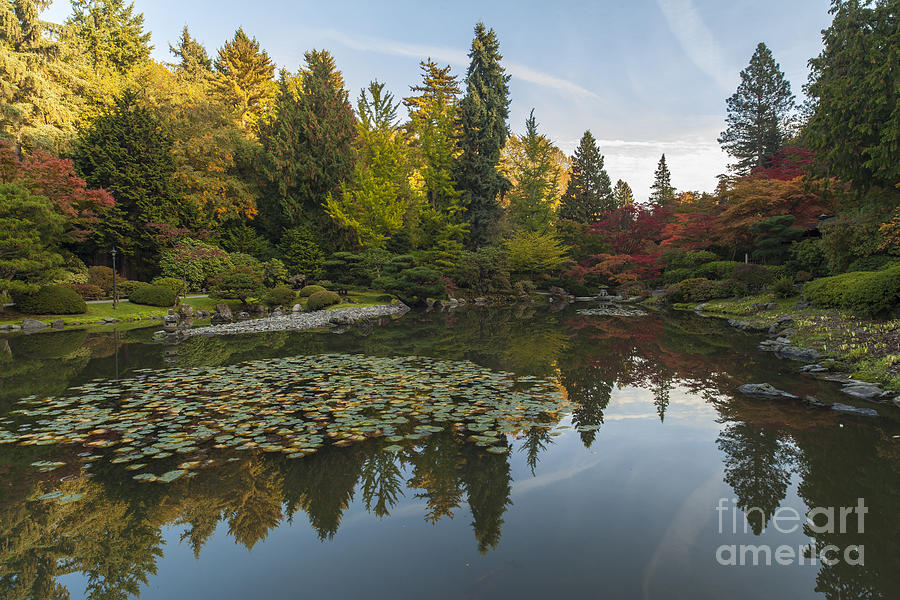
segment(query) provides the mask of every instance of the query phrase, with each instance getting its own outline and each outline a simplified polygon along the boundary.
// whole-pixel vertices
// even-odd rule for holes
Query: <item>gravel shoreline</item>
[[[183,337],[226,335],[314,329],[335,325],[347,325],[386,316],[402,316],[411,309],[401,302],[389,305],[362,307],[351,307],[329,311],[325,310],[308,313],[289,313],[283,316],[269,317],[219,325],[214,325],[183,330],[178,333]]]

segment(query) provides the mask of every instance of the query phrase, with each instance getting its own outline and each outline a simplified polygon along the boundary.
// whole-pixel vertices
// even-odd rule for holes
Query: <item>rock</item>
[[[301,305],[299,304],[295,304],[292,308],[292,313],[299,313],[303,310]]]
[[[230,313],[227,316],[222,314],[223,313],[215,312],[211,317],[210,321],[212,325],[222,325],[232,323],[233,319]]]
[[[48,327],[48,324],[44,322],[32,319],[24,319],[21,325],[21,329],[24,331],[36,331],[44,329]]]
[[[201,319],[205,319],[210,317],[210,315],[209,311],[203,310],[199,310],[196,314],[197,318]]]
[[[456,298],[450,297],[449,300],[449,308],[453,308],[457,307],[460,303]]]
[[[252,317],[251,316],[248,312],[244,311],[242,311],[238,313],[237,318],[238,321],[244,321],[248,320]]]
[[[249,313],[257,316],[264,315],[268,314],[268,309],[264,305],[257,303],[248,306],[248,311]]]
[[[598,298],[594,297],[587,296],[585,297],[575,297],[575,301],[578,302],[590,302],[595,300]]]
[[[103,321],[103,323],[108,324],[110,324],[118,322],[119,321],[115,318],[104,318]]]
[[[269,317],[275,318],[284,316],[284,315],[283,311],[279,308],[274,309]]]
[[[433,308],[435,303],[435,300],[431,298],[426,298],[426,305],[429,310]],[[477,299],[476,302],[477,304]]]
[[[842,404],[840,403],[836,403],[831,406],[832,410],[840,412],[870,417],[877,417],[879,416],[878,412],[873,409],[867,408],[860,408]]]
[[[820,364],[809,364],[805,365],[799,369],[799,372],[804,373],[819,373],[826,372],[829,370]]]
[[[765,308],[768,310],[776,310],[778,307],[776,303],[769,303],[765,305]]]
[[[830,406],[826,403],[821,402],[812,396],[808,395],[804,398],[804,402],[809,406],[815,408],[829,408]]]
[[[485,305],[488,303],[488,299],[485,297],[479,297],[474,299],[474,303],[481,306]]]
[[[216,304],[215,308],[216,312],[223,317],[228,319],[229,323],[232,319],[233,321],[233,316],[232,312],[230,308],[227,304],[222,303]]]
[[[864,400],[877,402],[880,401],[884,392],[879,386],[872,384],[854,382],[844,386],[841,391],[850,396]]]
[[[186,304],[182,304],[179,308],[178,313],[181,318],[192,318],[194,315],[194,310],[193,306]]]
[[[18,331],[22,329],[23,328],[19,325],[11,325],[9,329],[11,331]]]
[[[804,300],[800,300],[791,308],[794,310],[804,310],[810,307],[811,305],[809,301]]]
[[[50,326],[54,329],[63,329],[65,326],[65,322],[62,320],[56,320],[52,322],[51,322]]]
[[[11,329],[11,325],[9,324],[0,324],[0,331],[7,331]]]
[[[766,383],[761,384],[746,384],[737,388],[739,392],[751,398],[764,399],[784,399],[799,400],[799,396],[777,389]]]
[[[775,351],[778,356],[794,360],[806,362],[811,362],[819,360],[821,357],[820,353],[814,350],[788,345],[776,349]]]

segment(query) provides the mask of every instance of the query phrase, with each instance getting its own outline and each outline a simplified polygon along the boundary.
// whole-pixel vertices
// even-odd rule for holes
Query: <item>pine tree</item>
[[[497,196],[509,186],[508,181],[498,173],[496,167],[508,136],[507,122],[509,107],[508,76],[500,63],[499,43],[496,34],[479,22],[475,28],[475,34],[469,54],[470,61],[466,78],[466,94],[461,102],[460,126],[460,143],[461,153],[456,166],[456,186],[462,193],[462,199],[470,229],[470,242],[473,247],[483,246],[496,237],[498,224],[502,211]]]
[[[111,69],[121,73],[126,73],[149,58],[152,47],[149,43],[151,36],[150,32],[144,32],[144,17],[142,13],[135,14],[133,2],[127,5],[124,0],[72,0],[73,14],[67,21],[69,29],[95,69]]]
[[[560,218],[585,224],[594,222],[604,213],[614,208],[610,179],[604,168],[604,160],[590,131],[585,131],[571,160],[570,177],[566,191],[561,200],[558,212]]]
[[[560,198],[559,181],[562,175],[559,158],[562,153],[548,138],[538,133],[533,109],[526,121],[526,132],[524,136],[511,138],[505,149],[501,165],[501,169],[511,182],[511,190],[504,196],[507,202],[510,221],[515,225],[531,232],[546,233],[550,231],[555,217],[555,208]]]
[[[864,191],[873,186],[893,187],[900,179],[900,70],[896,67],[900,59],[900,28],[897,23],[900,10],[897,0],[874,3],[851,0],[833,0],[830,12],[834,15],[832,25],[823,32],[824,49],[820,55],[810,61],[811,71],[806,91],[812,102],[813,113],[803,134],[804,143],[817,153],[818,162],[825,171],[849,182],[858,190]]]
[[[449,66],[442,67],[429,59],[420,63],[423,84],[410,87],[411,91],[419,94],[404,99],[404,105],[409,109],[410,121],[408,128],[424,185],[425,203],[420,209],[418,217],[419,243],[422,247],[433,247],[441,242],[461,243],[468,231],[468,225],[463,218],[460,194],[456,187],[453,177],[454,166],[459,155],[459,85]]]
[[[671,175],[666,162],[665,154],[663,154],[659,162],[654,177],[654,181],[651,187],[651,191],[650,202],[656,205],[661,206],[669,204],[675,199],[675,190],[671,183]]]
[[[183,73],[192,79],[197,79],[212,72],[212,61],[203,45],[190,35],[188,27],[184,26],[181,36],[178,42],[177,46],[169,45],[169,50],[180,61],[175,66],[176,72]]]
[[[789,135],[795,104],[790,85],[765,43],[760,43],[753,55],[747,68],[740,72],[741,81],[735,94],[727,99],[727,128],[718,139],[724,150],[737,161],[730,168],[737,174],[746,174],[755,167],[764,164],[765,160],[781,149]]]
[[[275,201],[268,209],[271,226],[290,226],[317,221],[326,216],[322,208],[328,194],[336,192],[342,182],[352,176],[355,158],[356,121],[341,74],[336,68],[333,58],[327,51],[312,50],[305,54],[306,65],[296,77],[282,71],[279,83],[279,91],[272,120],[261,127],[260,140],[263,148],[262,173],[271,190],[269,202]]]
[[[272,109],[276,94],[277,87],[273,79],[275,67],[268,54],[260,48],[259,42],[255,38],[251,38],[239,27],[232,40],[226,42],[219,50],[214,63],[217,75],[214,81],[214,87],[220,99],[237,112],[237,121],[243,129],[255,133]]]
[[[632,190],[628,183],[620,179],[616,184],[613,191],[613,197],[617,208],[632,205],[634,202],[634,198]]]

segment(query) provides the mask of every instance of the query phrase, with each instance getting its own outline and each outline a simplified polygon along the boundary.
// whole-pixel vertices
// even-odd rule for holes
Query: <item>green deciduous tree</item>
[[[462,196],[470,229],[470,243],[476,247],[484,245],[496,237],[498,224],[502,211],[498,201],[499,194],[509,187],[509,182],[495,169],[508,136],[507,122],[509,106],[508,76],[500,62],[499,43],[495,32],[479,22],[475,28],[475,34],[469,54],[470,62],[466,77],[466,93],[460,104],[460,143],[461,153],[457,162],[455,179]]]
[[[404,216],[412,212],[421,202],[423,196],[421,177],[413,177],[408,147],[397,125],[397,110],[399,102],[395,103],[393,95],[384,90],[384,84],[374,81],[360,95],[358,102],[358,115],[357,160],[352,179],[348,182],[342,182],[340,192],[327,195],[325,205],[327,213],[338,223],[353,230],[361,246],[366,248],[383,247],[386,241],[404,225]]]
[[[651,194],[650,199],[651,203],[661,206],[671,203],[675,198],[675,190],[671,183],[671,175],[666,162],[665,154],[663,154],[659,162],[654,177],[654,181],[651,187]]]
[[[125,0],[72,0],[73,13],[67,21],[68,28],[77,44],[87,57],[94,69],[108,69],[123,73],[127,72],[148,59],[152,48],[149,43],[151,34],[144,31],[144,17],[142,13],[134,14],[134,3],[126,4]]]
[[[58,241],[62,234],[65,220],[61,214],[55,211],[52,203],[47,197],[34,195],[23,186],[15,183],[0,183],[0,293],[34,291],[37,284],[46,283],[61,272],[63,258],[56,250]]]
[[[221,101],[235,110],[238,124],[244,129],[253,133],[257,131],[261,123],[265,121],[272,110],[276,95],[276,85],[273,79],[275,67],[268,54],[262,50],[256,38],[251,38],[239,27],[232,39],[226,42],[219,50],[214,63],[216,74],[214,81],[214,88]]]
[[[512,272],[527,274],[533,278],[546,275],[562,266],[567,260],[566,254],[568,250],[554,235],[546,232],[520,231],[511,238],[507,240],[504,245],[507,251],[509,268]]]
[[[526,132],[524,136],[513,136],[505,147],[501,163],[501,170],[511,183],[511,189],[505,195],[509,217],[513,225],[532,232],[547,233],[551,230],[556,215],[555,211],[563,192],[560,183],[567,166],[565,155],[545,136],[538,133],[536,120],[532,111],[526,122]]]
[[[325,215],[322,206],[328,194],[336,191],[353,173],[355,154],[354,142],[357,135],[356,122],[340,72],[336,69],[333,57],[326,51],[313,50],[305,54],[306,65],[296,77],[283,72],[279,82],[279,91],[274,118],[261,128],[260,138],[263,148],[262,172],[270,188],[270,219],[289,226],[317,221]]]
[[[604,158],[597,147],[595,139],[590,131],[585,131],[571,160],[570,175],[566,191],[561,200],[558,213],[560,218],[581,223],[591,223],[598,219],[600,215],[614,208],[610,179],[604,168]]]
[[[760,42],[751,58],[749,66],[740,73],[741,82],[735,94],[727,99],[727,127],[718,140],[726,152],[737,161],[730,167],[736,174],[746,174],[754,167],[759,166],[781,149],[789,136],[795,104],[790,85],[768,47]]]
[[[900,69],[896,68],[900,60],[900,6],[896,0],[881,0],[877,2],[862,0],[833,0],[831,12],[834,16],[831,26],[823,32],[824,51],[810,62],[811,72],[806,92],[813,100],[814,111],[804,132],[803,139],[816,153],[821,166],[828,172],[852,183],[857,189],[865,190],[872,186],[893,187],[900,181]]]

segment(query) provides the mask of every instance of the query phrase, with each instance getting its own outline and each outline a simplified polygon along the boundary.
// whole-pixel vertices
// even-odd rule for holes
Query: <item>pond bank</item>
[[[808,306],[798,298],[779,299],[769,294],[741,299],[715,300],[699,304],[676,305],[675,309],[692,310],[700,315],[724,319],[733,327],[744,331],[768,334],[769,338],[761,343],[760,349],[803,364],[799,370],[812,376],[844,384],[844,392],[849,396],[882,404],[900,405],[900,320],[879,320],[864,318],[844,311],[817,309]]]
[[[352,307],[303,313],[293,313],[250,320],[181,330],[178,335],[183,338],[198,336],[229,335],[284,331],[292,331],[313,329],[331,326],[349,325],[382,317],[400,317],[411,309],[401,302],[387,305]]]

